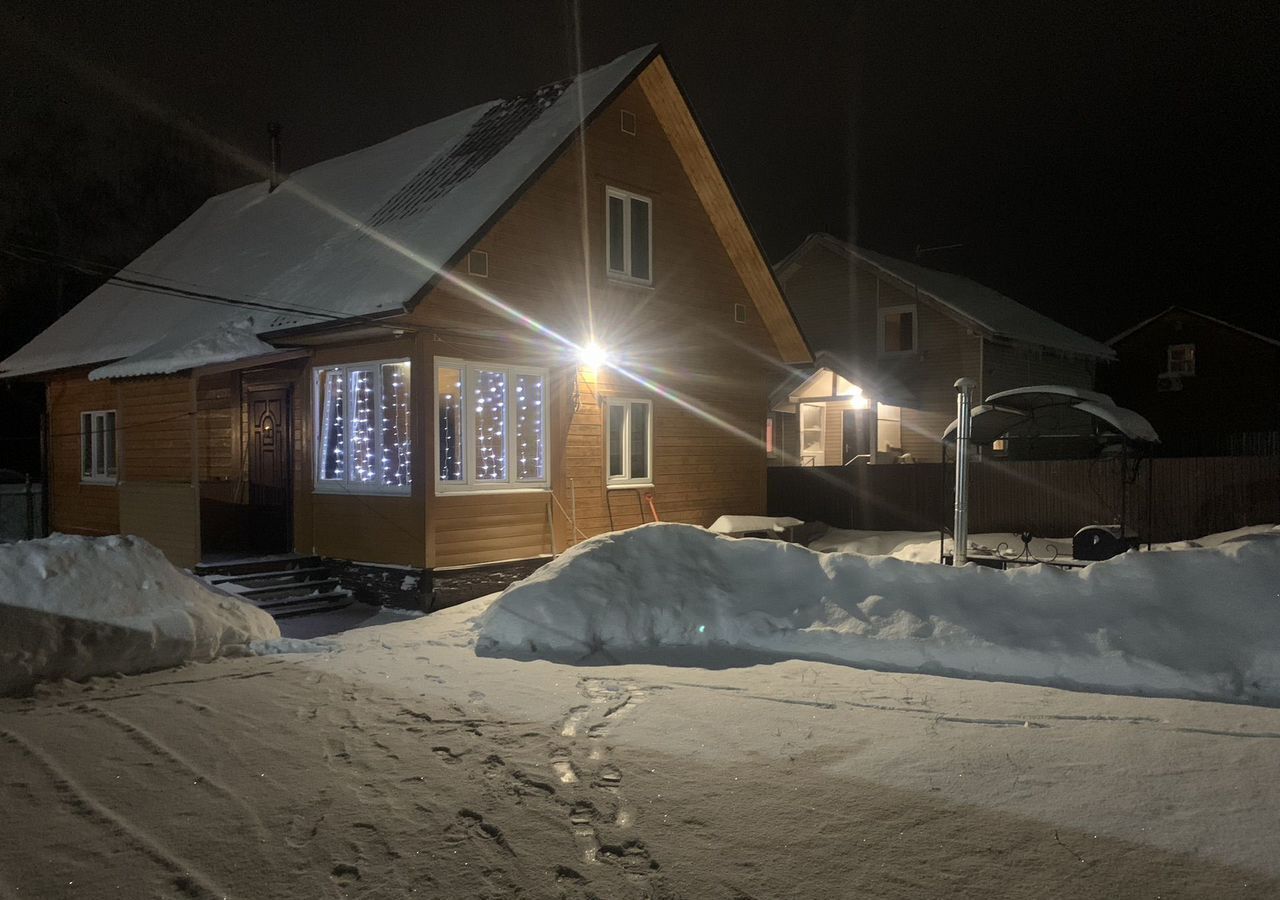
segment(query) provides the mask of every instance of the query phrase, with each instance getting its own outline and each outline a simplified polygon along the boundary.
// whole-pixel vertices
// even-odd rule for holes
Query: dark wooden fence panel
[[[1186,539],[1248,525],[1280,522],[1280,456],[1247,457],[1164,458],[1143,462],[1126,491],[1122,489],[1122,469],[1119,460],[1008,461],[974,461],[970,485],[970,529],[972,533],[1027,530],[1045,537],[1068,537],[1083,525],[1113,523],[1122,517],[1144,540],[1165,541]],[[872,530],[935,530],[952,524],[953,470],[948,464],[911,465],[804,468],[772,468],[768,470],[769,513],[825,522],[836,527]]]

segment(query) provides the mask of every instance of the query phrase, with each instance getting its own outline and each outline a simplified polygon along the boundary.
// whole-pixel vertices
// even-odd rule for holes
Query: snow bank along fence
[[[1248,525],[1280,522],[1280,456],[1171,458],[1144,461],[1127,492],[1125,519],[1144,541],[1182,540]],[[780,467],[768,469],[768,513],[775,516],[789,515],[808,521],[819,520],[835,527],[874,530],[937,530],[951,523],[954,469],[946,464],[831,467]],[[1120,460],[1000,461],[974,460],[970,471],[969,524],[970,533],[1028,530],[1041,537],[1068,537],[1085,524],[1115,523],[1121,515],[1123,477]]]
[[[44,536],[43,508],[43,485],[28,480],[24,483],[0,483],[0,541],[29,539]]]

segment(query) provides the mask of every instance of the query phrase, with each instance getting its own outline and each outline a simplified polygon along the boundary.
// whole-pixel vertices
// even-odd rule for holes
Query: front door
[[[251,514],[251,541],[255,551],[266,553],[286,552],[291,549],[291,459],[290,392],[287,387],[250,387],[247,396],[249,435],[248,458],[248,495]]]
[[[844,410],[842,426],[843,440],[843,463],[846,464],[859,455],[869,454],[871,449],[871,409],[860,410]]]

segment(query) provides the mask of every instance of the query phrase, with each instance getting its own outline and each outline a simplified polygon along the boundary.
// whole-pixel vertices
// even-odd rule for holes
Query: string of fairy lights
[[[364,484],[378,483],[387,487],[403,487],[411,484],[411,454],[409,361],[380,364],[377,368],[337,367],[322,370],[320,378],[322,404],[321,481],[347,481]],[[348,416],[348,401],[352,408]]]
[[[442,366],[437,371],[439,419],[440,463],[440,482],[461,484],[467,482],[466,436],[475,443],[470,478],[475,483],[494,484],[543,481],[545,477],[545,443],[543,423],[544,375],[522,372],[509,374],[507,370],[462,366]]]

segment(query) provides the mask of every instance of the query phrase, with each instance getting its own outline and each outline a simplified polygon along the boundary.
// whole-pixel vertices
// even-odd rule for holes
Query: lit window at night
[[[437,485],[442,489],[486,489],[506,487],[544,487],[547,482],[546,448],[545,370],[453,360],[436,360],[436,435],[438,470]]]
[[[410,364],[407,359],[317,369],[315,375],[317,406],[317,488],[398,493],[408,493],[411,483],[411,429]]]

